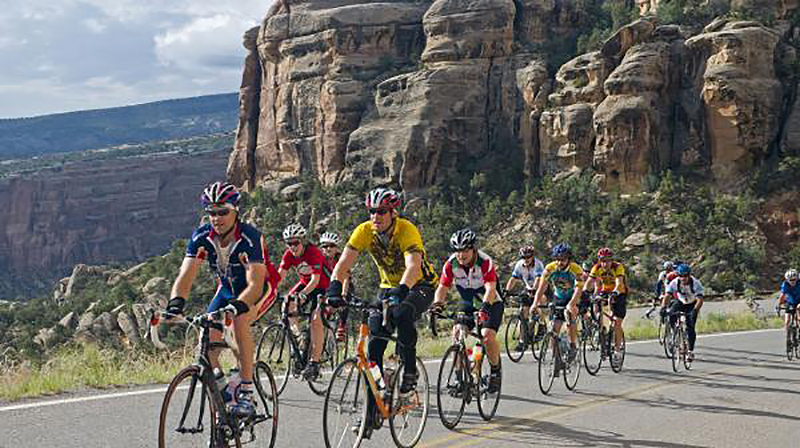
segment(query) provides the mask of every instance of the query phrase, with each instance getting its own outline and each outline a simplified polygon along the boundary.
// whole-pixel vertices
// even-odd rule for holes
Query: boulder
[[[95,315],[92,311],[88,311],[81,315],[78,321],[77,332],[81,332],[88,331],[91,327],[95,319]]]
[[[650,243],[658,243],[667,239],[669,237],[665,235],[649,234],[642,232],[638,232],[630,235],[623,240],[623,245],[627,247],[642,247],[648,244],[648,238]]]
[[[135,319],[133,319],[126,311],[120,311],[117,315],[117,322],[118,326],[127,339],[128,343],[134,345],[140,343],[139,328]]]
[[[136,325],[142,332],[149,327],[150,310],[152,309],[149,305],[138,303],[132,305],[132,310]]]
[[[626,25],[617,30],[610,38],[605,41],[600,51],[603,57],[615,59],[621,58],[626,54],[629,49],[638,44],[646,42],[655,29],[656,25],[654,20],[650,18],[642,18]]]
[[[142,291],[143,294],[148,295],[156,293],[161,294],[165,294],[169,292],[171,287],[171,283],[165,278],[161,277],[154,277],[147,281],[147,283],[143,286]]]
[[[70,312],[59,321],[59,325],[71,330],[78,324],[78,320],[75,312]]]
[[[36,343],[44,348],[50,347],[49,346],[55,336],[56,332],[55,328],[41,328],[33,340]]]
[[[101,339],[113,336],[121,332],[120,328],[115,317],[109,312],[105,312],[96,318],[91,327],[91,331],[93,334]]]

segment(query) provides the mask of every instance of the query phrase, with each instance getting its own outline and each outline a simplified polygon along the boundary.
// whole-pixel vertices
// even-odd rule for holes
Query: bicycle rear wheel
[[[611,347],[610,363],[612,370],[616,373],[620,373],[623,367],[625,357],[626,349],[626,345],[624,331],[621,336],[621,340],[619,350],[616,346],[614,339],[615,336],[612,329],[612,333],[609,335],[611,339],[610,343]]]
[[[366,428],[367,390],[366,381],[358,366],[355,358],[343,361],[333,372],[326,395],[323,410],[323,434],[326,448],[344,448],[348,447],[357,448],[360,444]]]
[[[293,373],[293,366],[295,361],[292,355],[291,343],[289,339],[288,330],[281,323],[276,323],[267,327],[262,334],[259,339],[256,352],[256,360],[266,362],[271,369],[279,375],[276,384],[278,397],[284,391],[289,378]]]
[[[254,442],[260,447],[272,448],[275,444],[278,428],[278,400],[276,383],[270,367],[263,361],[257,361],[254,370],[254,381],[257,393],[255,404],[256,412],[255,416],[248,422],[242,437],[242,444]]]
[[[551,334],[547,333],[542,341],[540,353],[538,361],[538,381],[541,392],[546,395],[548,394],[553,384],[556,373],[556,358],[553,346],[553,338]]]
[[[522,323],[520,316],[513,316],[507,321],[504,340],[508,357],[513,362],[518,363],[521,359],[527,347],[524,341],[520,342],[522,331],[521,327]],[[521,350],[517,350],[518,345],[520,346]]]
[[[485,422],[491,420],[495,414],[500,401],[501,389],[499,389],[495,392],[490,394],[488,390],[490,383],[491,369],[491,365],[485,353],[480,360],[479,371],[479,377],[477,383],[477,402],[479,413]],[[501,386],[502,388],[502,379]]]
[[[211,387],[202,380],[200,366],[190,366],[180,371],[173,379],[168,387],[161,406],[158,434],[158,448],[216,446],[217,441],[216,410],[211,395]]]
[[[469,372],[467,370],[469,365],[460,344],[450,346],[441,361],[438,376],[436,393],[438,413],[442,424],[449,429],[455,429],[463,415],[470,386]]]
[[[674,372],[677,373],[681,371],[685,367],[686,347],[686,343],[685,336],[682,329],[678,328],[673,331],[671,353],[672,351],[672,367]]]
[[[602,349],[604,342],[603,334],[600,327],[596,326],[593,326],[590,336],[582,342],[583,361],[587,371],[590,375],[595,376],[599,371],[602,364]]]
[[[316,379],[307,381],[310,388],[317,396],[325,396],[329,382],[325,377],[324,372],[328,371],[332,372],[338,364],[338,355],[339,355],[335,332],[328,325],[323,324],[323,349],[320,360],[320,373]]]
[[[424,365],[420,359],[416,357],[416,364],[418,375],[417,386],[415,390],[404,396],[400,396],[400,387],[405,370],[405,366],[402,362],[392,378],[392,397],[390,401],[391,407],[389,418],[389,424],[392,438],[398,448],[410,448],[416,445],[420,439],[426,423],[429,409],[429,399],[430,391],[427,373]]]

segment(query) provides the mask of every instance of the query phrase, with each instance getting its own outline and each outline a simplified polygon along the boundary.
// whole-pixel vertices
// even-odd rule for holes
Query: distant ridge
[[[26,118],[0,119],[0,159],[28,157],[57,152],[67,152],[169,139],[191,137],[234,130],[238,120],[238,93],[229,93],[180,99],[173,99],[129,106],[53,114]]]

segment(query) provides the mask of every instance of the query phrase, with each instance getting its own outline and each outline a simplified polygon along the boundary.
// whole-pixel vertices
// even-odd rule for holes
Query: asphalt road
[[[696,353],[698,358],[689,373],[674,374],[656,342],[629,343],[624,372],[615,375],[605,364],[596,378],[582,371],[576,392],[569,392],[559,380],[548,397],[538,391],[536,366],[529,354],[519,365],[504,359],[504,379],[502,399],[495,419],[487,423],[480,420],[474,402],[467,409],[467,414],[454,432],[442,427],[434,406],[431,412],[420,447],[624,446],[629,447],[751,447],[758,446],[781,447],[796,446],[800,433],[800,362],[788,362],[783,355],[783,335],[782,331],[764,331],[699,337]],[[0,406],[0,447],[155,447],[159,408],[165,386],[102,392]],[[313,395],[304,384],[292,380],[281,398],[280,423],[277,447],[324,447],[321,429],[321,399]],[[361,446],[391,446],[388,429],[383,428]],[[430,379],[434,382],[439,365],[432,361],[427,364]]]

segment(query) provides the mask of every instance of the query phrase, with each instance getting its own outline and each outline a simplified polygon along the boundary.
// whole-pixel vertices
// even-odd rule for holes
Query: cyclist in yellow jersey
[[[562,322],[567,321],[570,344],[569,363],[573,360],[577,352],[577,328],[576,324],[577,304],[581,295],[583,284],[581,277],[583,272],[581,268],[571,259],[572,255],[570,246],[564,242],[553,247],[552,257],[556,259],[546,266],[538,285],[533,305],[535,310],[543,300],[548,283],[553,287],[553,298],[555,306],[566,306],[567,313],[557,312],[553,315],[555,332],[560,331]]]
[[[601,292],[607,293],[611,293],[610,305],[613,315],[617,318],[615,322],[615,347],[619,350],[622,339],[622,327],[627,308],[627,295],[628,291],[627,287],[625,269],[622,264],[613,260],[613,251],[609,248],[601,248],[597,254],[598,261],[592,268],[589,275],[589,279],[583,288],[588,292],[593,285],[595,295]]]
[[[438,282],[438,275],[427,259],[420,233],[414,224],[399,216],[400,197],[394,190],[382,188],[376,188],[369,192],[366,198],[366,207],[369,212],[370,220],[363,223],[354,230],[332,273],[332,279],[328,292],[328,300],[332,305],[342,301],[342,282],[350,276],[350,271],[360,253],[368,250],[378,269],[381,280],[378,301],[397,304],[390,309],[388,322],[390,327],[397,328],[398,351],[404,362],[405,370],[400,388],[400,394],[407,394],[415,390],[418,375],[415,361],[417,336],[415,322],[429,307],[433,300],[435,286]],[[388,340],[372,337],[368,345],[368,359],[383,368],[383,356]],[[390,329],[383,326],[383,316],[376,312],[369,315],[370,334],[376,336],[388,336]],[[374,398],[370,393],[367,417],[367,429],[377,423],[374,417]]]

